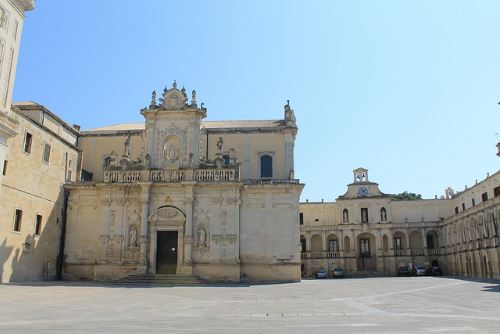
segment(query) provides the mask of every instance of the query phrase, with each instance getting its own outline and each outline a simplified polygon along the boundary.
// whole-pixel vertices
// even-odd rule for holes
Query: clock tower
[[[383,197],[385,194],[381,193],[378,187],[378,184],[374,182],[370,182],[368,176],[368,170],[362,167],[353,170],[353,182],[348,185],[348,189],[345,195],[338,197],[341,198],[356,198],[379,197]]]

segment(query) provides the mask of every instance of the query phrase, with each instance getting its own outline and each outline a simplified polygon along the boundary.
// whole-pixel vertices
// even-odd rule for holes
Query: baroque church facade
[[[189,102],[185,88],[179,89],[175,81],[172,88],[164,90],[159,102],[154,91],[150,106],[141,110],[144,120],[143,124],[118,125],[80,132],[79,144],[82,151],[82,172],[90,181],[73,182],[65,187],[69,190],[63,276],[68,279],[111,279],[134,274],[159,274],[194,275],[206,280],[300,281],[300,262],[298,210],[299,197],[303,186],[294,176],[294,143],[297,131],[294,113],[287,103],[282,120],[204,122],[208,110],[197,103],[195,90]]]

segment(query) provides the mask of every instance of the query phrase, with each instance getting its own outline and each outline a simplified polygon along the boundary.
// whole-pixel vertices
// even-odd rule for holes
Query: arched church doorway
[[[150,261],[149,272],[159,274],[177,274],[182,272],[183,261],[184,257],[184,241],[185,214],[177,207],[170,205],[166,205],[158,208],[148,218],[150,230],[150,244],[149,248],[150,254]]]

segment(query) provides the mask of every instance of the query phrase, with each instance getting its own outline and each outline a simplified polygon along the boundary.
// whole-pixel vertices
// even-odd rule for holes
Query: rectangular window
[[[43,153],[43,160],[48,163],[49,163],[50,158],[51,146],[49,144],[45,143]]]
[[[300,225],[303,225],[304,221],[303,213],[299,213],[299,217]]]
[[[499,186],[495,188],[494,189],[494,197],[499,197],[500,195],[500,186]]]
[[[472,206],[475,206],[475,200],[476,199],[472,198]]]
[[[329,252],[332,253],[336,252],[338,251],[338,247],[337,240],[329,240]]]
[[[35,222],[35,228],[34,235],[39,236],[41,232],[42,220],[42,216],[40,215],[36,215]]]
[[[462,203],[462,211],[465,211],[465,203]]]
[[[24,152],[29,154],[31,153],[32,139],[32,134],[28,132],[26,132],[24,142]]]
[[[68,170],[67,182],[68,181],[72,181],[72,170]]]
[[[360,239],[360,252],[362,257],[370,257],[370,248],[369,239]]]
[[[485,193],[483,193],[481,197],[482,197],[482,201],[484,202],[488,200],[488,195],[486,191]]]
[[[455,207],[455,214],[458,214],[459,212],[459,211],[458,207]]]
[[[16,209],[15,214],[13,229],[14,232],[19,232],[21,231],[22,215],[22,210],[18,209]]]
[[[363,223],[367,223],[369,221],[368,212],[368,208],[361,208],[361,220]]]
[[[8,162],[7,160],[4,160],[2,175],[5,176],[7,174]]]

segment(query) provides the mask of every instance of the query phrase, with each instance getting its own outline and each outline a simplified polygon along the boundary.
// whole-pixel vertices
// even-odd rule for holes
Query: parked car
[[[432,266],[430,273],[431,275],[436,276],[441,276],[442,274],[442,272],[439,266]]]
[[[415,272],[417,276],[424,276],[427,274],[427,270],[426,267],[420,265],[416,265],[418,266],[415,266]]]
[[[402,266],[404,267],[400,267],[398,271],[398,275],[401,276],[409,276],[411,271],[410,272],[410,268],[407,266]]]
[[[328,274],[322,267],[317,273],[316,277],[319,279],[324,278],[328,278]]]
[[[344,278],[345,276],[345,272],[343,268],[335,268],[333,271],[333,275],[334,279],[336,277],[340,277]]]

